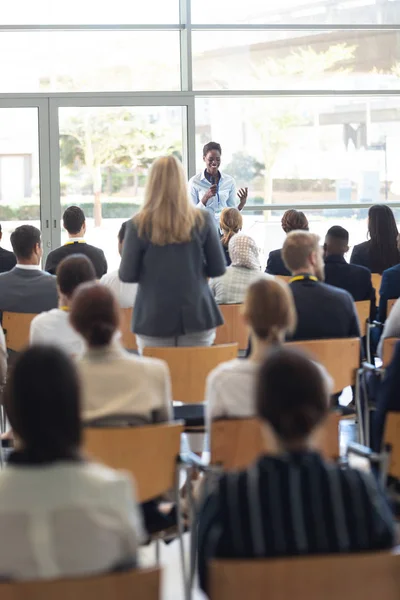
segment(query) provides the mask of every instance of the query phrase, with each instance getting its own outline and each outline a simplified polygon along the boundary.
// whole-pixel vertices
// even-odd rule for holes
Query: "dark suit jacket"
[[[375,319],[375,308],[376,296],[375,291],[372,285],[371,273],[367,268],[357,265],[352,265],[347,263],[343,256],[339,255],[333,255],[325,258],[325,283],[345,290],[351,294],[355,302],[371,300],[371,311],[370,316],[372,320]]]
[[[290,276],[291,274],[286,267],[283,261],[281,253],[281,249],[271,251],[269,255],[265,272],[273,275]]]
[[[380,292],[380,298],[378,316],[378,320],[382,322],[386,321],[387,311],[387,301],[390,299],[396,299],[400,297],[400,264],[383,271]]]
[[[127,226],[119,274],[121,281],[129,283],[139,283],[133,318],[133,331],[140,335],[158,337],[171,337],[208,330],[223,323],[222,317],[209,287],[207,278],[220,276],[226,271],[226,261],[212,214],[207,211],[202,211],[205,220],[203,226],[193,230],[192,238],[189,242],[162,246],[153,245],[147,237],[139,237],[138,230],[134,221],[130,221]]]
[[[95,269],[97,278],[100,279],[107,271],[107,262],[103,251],[100,249],[84,242],[74,242],[73,244],[69,243],[54,250],[48,255],[46,262],[45,271],[55,275],[58,264],[66,257],[75,254],[84,254],[90,259]]]
[[[56,285],[56,278],[39,269],[29,270],[22,269],[17,266],[7,273],[0,274],[0,311],[5,311],[25,313],[39,313],[50,310],[58,307],[58,297]]]
[[[16,263],[16,258],[13,252],[11,252],[0,247],[0,273],[8,272],[9,271],[15,267]]]
[[[400,396],[399,392],[400,386],[400,343],[397,343],[392,361],[386,370],[384,378],[379,387],[376,404],[376,410],[372,412],[372,448],[377,451],[380,451],[383,438],[386,416],[388,412],[400,412]]]
[[[385,268],[389,268],[394,265],[388,265],[382,269],[382,266],[377,263],[376,258],[371,251],[371,240],[362,243],[354,246],[350,260],[350,263],[353,264],[363,266],[369,269],[373,273],[377,273],[382,274]],[[400,253],[399,255],[398,262],[400,262]]]
[[[355,309],[353,299],[348,292],[323,283],[306,279],[299,281],[295,281],[290,284],[294,299],[298,318],[297,328],[292,339],[295,341],[300,340],[325,339],[334,338],[360,337],[358,318]]]

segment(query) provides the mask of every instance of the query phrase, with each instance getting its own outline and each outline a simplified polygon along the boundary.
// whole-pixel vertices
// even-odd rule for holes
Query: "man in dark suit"
[[[324,277],[324,264],[318,236],[305,231],[292,231],[286,238],[282,251],[282,256],[286,266],[293,276],[290,285],[293,295],[298,318],[297,327],[292,340],[304,340],[332,338],[360,337],[359,325],[353,299],[347,291],[323,283]]]
[[[96,247],[86,243],[84,236],[86,232],[86,222],[84,212],[78,206],[71,206],[66,209],[63,216],[63,224],[69,235],[69,239],[64,245],[54,250],[48,255],[45,268],[50,274],[55,274],[58,265],[64,258],[73,254],[84,254],[90,259],[95,269],[97,278],[100,279],[107,271],[107,262],[103,251]]]
[[[400,264],[383,271],[380,289],[380,298],[378,314],[378,320],[383,323],[386,319],[387,315],[387,301],[391,299],[396,299],[400,297]]]
[[[16,258],[13,252],[11,252],[0,247],[0,273],[9,272],[16,264]],[[2,238],[2,227],[0,223],[0,242]]]

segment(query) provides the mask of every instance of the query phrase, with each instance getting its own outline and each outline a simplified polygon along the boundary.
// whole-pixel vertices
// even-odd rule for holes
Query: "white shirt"
[[[212,185],[205,176],[205,170],[190,179],[188,184],[190,195],[194,204],[200,208],[205,209],[212,213],[215,219],[219,223],[220,212],[227,207],[237,207],[239,201],[236,195],[236,184],[234,179],[230,176],[224,173],[220,172],[220,178],[218,183],[217,194],[208,200],[206,206],[201,201],[202,198]]]
[[[30,580],[45,578],[76,577],[107,572],[124,563],[135,561],[138,545],[143,539],[141,516],[130,477],[124,474],[94,463],[79,463],[67,462],[44,466],[10,465],[0,473],[0,527],[1,539],[8,542],[0,544],[0,577]]]
[[[395,338],[400,337],[400,298],[395,303],[388,317],[385,322],[384,327],[377,350],[378,356],[382,358],[383,347],[383,343],[385,339],[395,337]]]
[[[113,291],[119,303],[121,308],[129,308],[133,307],[137,292],[138,284],[122,282],[119,277],[118,270],[110,272],[102,276],[100,283],[107,287]]]
[[[225,274],[210,281],[210,288],[215,298],[216,304],[239,304],[244,302],[247,290],[250,285],[257,280],[262,279],[274,279],[273,276],[254,269],[250,269],[231,265],[226,270]]]
[[[56,346],[64,351],[69,355],[74,357],[79,356],[84,352],[86,346],[83,339],[74,329],[70,323],[69,318],[69,312],[56,308],[38,315],[31,321],[30,332],[30,345],[37,344],[51,344]]]
[[[39,265],[29,264],[21,264],[17,263],[15,267],[24,270],[41,270],[41,268]]]

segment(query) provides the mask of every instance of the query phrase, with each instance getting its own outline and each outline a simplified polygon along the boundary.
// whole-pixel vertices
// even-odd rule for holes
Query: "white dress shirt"
[[[192,177],[189,181],[189,190],[193,203],[202,209],[206,209],[213,214],[215,220],[219,223],[220,214],[223,209],[227,207],[236,207],[239,203],[236,193],[236,187],[235,180],[230,176],[224,173],[220,172],[220,177],[217,189],[217,194],[209,199],[205,206],[201,201],[202,198],[212,185],[205,175],[204,171]]]
[[[3,542],[0,546],[0,576],[11,579],[26,580],[82,576],[108,572],[119,565],[135,562],[138,544],[143,540],[142,521],[131,480],[127,475],[94,463],[59,462],[53,465],[40,466],[10,465],[0,473],[0,531]]]
[[[64,351],[69,355],[73,357],[80,356],[84,351],[86,346],[83,339],[74,329],[70,323],[69,318],[69,312],[58,308],[37,315],[31,322],[30,331],[30,345],[37,344],[51,344],[56,346]]]
[[[119,277],[118,270],[104,274],[100,281],[100,283],[113,291],[118,301],[121,308],[129,308],[133,307],[137,292],[138,284],[122,282]]]

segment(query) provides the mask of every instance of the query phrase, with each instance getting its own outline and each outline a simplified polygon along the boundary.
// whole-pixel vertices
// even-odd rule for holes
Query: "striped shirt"
[[[342,469],[335,465],[326,463],[316,452],[301,452],[275,456],[263,456],[246,471],[223,474],[216,484],[215,489],[207,495],[200,514],[199,533],[199,572],[201,588],[205,590],[207,586],[207,562],[214,558],[239,558],[285,557],[298,555],[361,552],[371,550],[388,549],[394,545],[394,525],[390,510],[374,479],[361,471]]]

